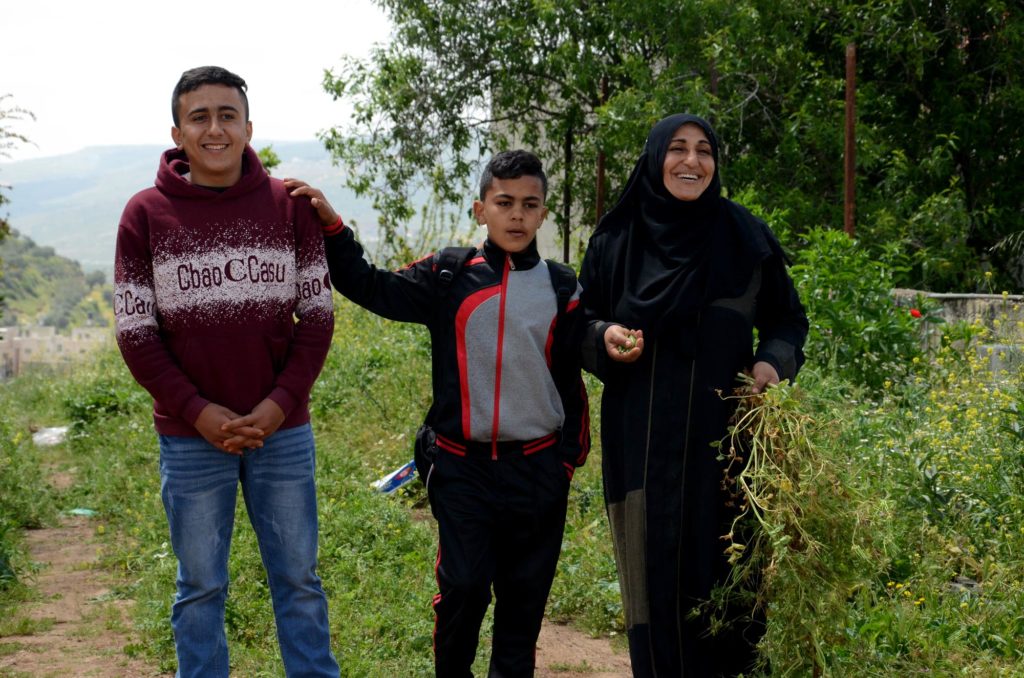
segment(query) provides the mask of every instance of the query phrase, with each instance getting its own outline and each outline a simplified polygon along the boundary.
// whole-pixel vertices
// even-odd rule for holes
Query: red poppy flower
[[[920,318],[923,316],[922,315],[921,311],[916,308],[911,308],[910,311],[910,315],[914,318]]]

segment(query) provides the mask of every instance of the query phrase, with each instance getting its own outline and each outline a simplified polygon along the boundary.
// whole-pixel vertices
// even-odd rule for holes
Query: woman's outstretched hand
[[[637,360],[642,354],[644,342],[642,330],[634,330],[618,325],[610,325],[604,334],[604,342],[607,354],[614,361],[625,363],[631,363]]]

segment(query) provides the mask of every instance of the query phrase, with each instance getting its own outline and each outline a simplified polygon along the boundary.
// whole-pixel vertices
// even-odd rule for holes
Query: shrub
[[[791,273],[810,320],[810,331],[805,349],[809,361],[817,363],[839,377],[878,390],[888,381],[902,380],[913,372],[914,359],[923,354],[919,320],[906,309],[897,306],[892,296],[893,272],[907,266],[903,256],[894,248],[887,249],[883,259],[875,258],[843,232],[819,229],[807,233],[807,244],[799,252]]]

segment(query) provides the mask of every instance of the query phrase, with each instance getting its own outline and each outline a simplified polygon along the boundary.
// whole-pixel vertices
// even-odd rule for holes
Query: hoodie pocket
[[[283,365],[287,358],[288,342],[269,339],[259,333],[225,335],[193,335],[173,340],[170,345],[182,369],[204,398],[230,409],[239,414],[246,414],[272,391],[279,364]]]

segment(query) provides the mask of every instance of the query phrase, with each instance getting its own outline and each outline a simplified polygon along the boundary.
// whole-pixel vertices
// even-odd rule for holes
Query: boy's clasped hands
[[[214,403],[209,403],[201,412],[195,423],[196,428],[207,441],[222,451],[230,454],[241,455],[247,449],[259,448],[263,446],[263,439],[275,432],[285,419],[285,414],[271,398],[265,398],[248,415],[239,415],[228,408]]]

